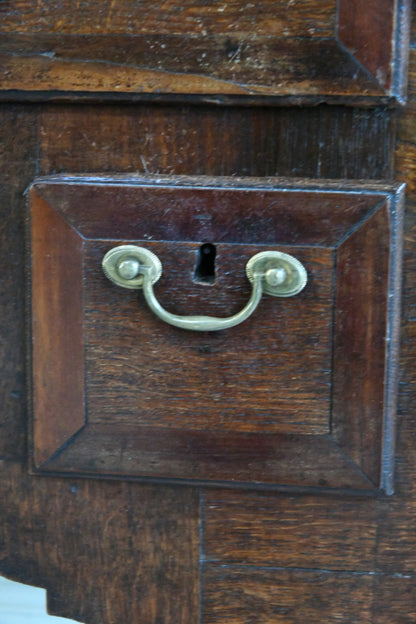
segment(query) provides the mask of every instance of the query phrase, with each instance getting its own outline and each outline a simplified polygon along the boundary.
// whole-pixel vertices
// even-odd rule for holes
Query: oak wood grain
[[[206,564],[204,574],[202,624],[219,624],[225,620],[231,624],[245,624],[251,622],[258,624],[303,624],[307,622],[324,622],[330,624],[335,624],[341,621],[346,624],[372,624],[371,605],[374,578],[370,575],[339,573],[320,571],[311,571],[241,567],[223,567],[212,564]]]
[[[414,619],[415,591],[416,587],[416,576],[411,574],[402,577],[399,573],[397,576],[379,575],[375,578],[374,589],[374,596],[372,609],[374,621],[380,624],[387,624],[393,622],[400,624],[411,624]]]
[[[0,9],[0,32],[9,33],[112,34],[134,33],[151,34],[156,31],[160,34],[202,34],[223,33],[252,35],[253,32],[260,32],[266,35],[293,37],[297,36],[318,37],[328,37],[333,34],[335,26],[336,0],[299,0],[295,3],[289,3],[284,0],[267,0],[260,3],[243,3],[238,0],[209,3],[202,2],[169,0],[163,3],[163,10],[158,3],[147,0],[138,3],[132,0],[122,0],[116,3],[109,0],[103,0],[99,5],[91,0],[80,3],[75,0],[65,0],[59,3],[53,2],[35,5],[27,0],[19,0],[11,5],[5,2]]]
[[[266,37],[234,38],[224,35],[191,38],[187,35],[160,36],[156,35],[119,35],[109,37],[93,35],[3,35],[0,50],[1,67],[0,86],[2,97],[7,99],[9,91],[25,94],[50,92],[48,99],[64,94],[74,96],[81,94],[112,95],[123,94],[156,100],[189,99],[196,101],[224,101],[235,96],[246,102],[267,102],[267,96],[279,96],[291,101],[301,98],[313,103],[332,98],[347,100],[351,98],[373,103],[387,95],[375,79],[357,64],[352,56],[334,41],[326,39],[277,39]]]
[[[252,317],[231,331],[217,332],[184,332],[158,320],[148,308],[141,294],[112,287],[102,274],[101,262],[107,250],[118,245],[117,241],[89,244],[85,256],[87,290],[85,296],[85,321],[88,410],[90,423],[107,425],[116,423],[201,432],[323,434],[329,433],[331,345],[331,306],[333,255],[331,251],[283,244],[253,244],[247,218],[246,243],[231,242],[235,231],[224,227],[219,240],[208,223],[199,221],[189,238],[201,242],[159,242],[145,238],[134,243],[155,253],[163,263],[163,275],[155,289],[158,302],[172,313],[184,316],[203,314],[224,318],[239,312],[249,299],[252,288],[245,275],[245,265],[257,253],[272,250],[279,250],[296,256],[307,268],[310,280],[309,288],[299,297],[285,300],[264,296]],[[208,286],[197,281],[194,274],[198,251],[204,240],[215,243],[217,277],[214,284]],[[166,208],[156,220],[169,219]],[[206,213],[202,198],[198,198],[201,205],[201,219]],[[154,219],[158,212],[156,205],[150,200]],[[185,203],[179,199],[182,215],[186,215]],[[199,217],[195,215],[184,223],[195,223]],[[211,231],[211,236],[200,235],[202,229]],[[235,219],[244,223],[243,213]]]
[[[314,178],[367,179],[391,179],[393,170],[394,119],[391,113],[379,107],[372,111],[351,108],[321,106],[309,109],[291,108],[274,109],[269,107],[257,108],[201,106],[87,105],[44,105],[40,112],[39,172],[44,175],[62,172],[93,173],[97,172],[182,175],[257,176],[281,176]]]
[[[415,390],[414,378],[416,334],[414,326],[416,264],[414,251],[416,231],[415,223],[416,151],[414,146],[416,66],[416,56],[414,48],[411,53],[409,101],[399,118],[396,162],[398,178],[407,183],[408,192],[405,231],[403,308],[401,359],[401,381],[399,397],[399,419],[396,466],[396,497],[376,501],[376,516],[359,515],[361,540],[369,536],[376,521],[377,537],[375,544],[375,567],[373,558],[367,559],[365,544],[356,551],[352,546],[352,564],[358,570],[362,561],[372,575],[377,570],[372,588],[362,579],[361,592],[371,604],[372,616],[365,615],[365,609],[354,615],[355,599],[343,610],[330,609],[330,614],[303,614],[298,621],[330,621],[331,617],[344,621],[360,621],[409,623],[413,621],[415,609],[415,580],[413,575],[416,563],[414,534],[415,494],[414,478],[416,467],[414,450],[415,424],[413,413]],[[340,546],[331,544],[327,559],[319,560],[327,538],[330,542],[336,525],[324,529],[326,515],[337,508],[328,501],[331,511],[325,512],[323,508],[311,519],[312,525],[317,522],[319,538],[312,551],[311,538],[315,529],[309,527],[299,538],[305,547],[297,557],[285,548],[285,537],[297,531],[298,518],[308,513],[309,500],[301,499],[297,502],[301,511],[297,514],[293,529],[284,522],[291,519],[292,502],[286,517],[285,498],[280,509],[278,502],[253,498],[246,499],[241,495],[235,499],[212,493],[207,493],[205,512],[213,525],[206,525],[207,537],[207,551],[224,565],[227,562],[263,564],[266,559],[279,566],[279,550],[269,559],[273,544],[282,544],[282,561],[299,561],[300,565],[313,565],[315,560],[308,560],[308,552],[313,551],[317,565],[324,568],[336,559]],[[231,585],[233,589],[221,605],[228,604],[239,596],[246,606],[240,611],[240,621],[245,621],[255,609],[254,622],[265,615],[266,622],[280,617],[271,613],[266,604],[260,607],[261,598],[250,604],[241,596],[264,596],[259,584],[259,592],[253,591],[253,584],[259,567],[247,569],[248,583],[240,582],[242,577],[236,575]],[[220,597],[221,589],[212,578],[220,579],[211,571],[208,575],[208,591],[213,602],[205,608],[207,621],[216,621],[220,616],[216,596]],[[231,548],[223,547],[218,542],[222,527]],[[267,594],[270,604],[279,591],[279,582],[273,584],[276,593],[271,597]],[[299,612],[295,608],[289,621],[296,621]],[[350,590],[345,587],[340,591],[341,596],[348,595]],[[226,577],[232,574],[232,569],[222,568]],[[314,499],[313,504],[325,505],[325,501]],[[268,519],[267,528],[260,528]],[[353,522],[345,524],[352,530]],[[255,551],[259,543],[259,557]]]
[[[1,343],[0,460],[0,573],[22,582],[44,587],[49,590],[48,606],[49,612],[96,624],[139,621],[152,624],[156,621],[195,623],[198,610],[198,577],[199,506],[197,493],[190,489],[152,488],[118,484],[113,487],[83,480],[63,481],[30,477],[27,470],[27,387],[25,377],[25,298],[23,294],[25,279],[25,192],[37,169],[37,106],[0,105],[0,156],[2,164],[0,250],[5,271],[0,288]]]
[[[224,490],[208,490],[203,493],[203,538],[202,551],[204,561],[235,565],[303,568],[335,570],[365,571],[374,569],[377,538],[377,501],[373,499],[363,499],[340,497],[295,496],[231,492]]]

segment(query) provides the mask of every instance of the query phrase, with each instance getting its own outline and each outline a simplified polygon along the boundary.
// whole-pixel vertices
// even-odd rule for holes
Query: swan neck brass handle
[[[153,286],[159,279],[162,273],[162,265],[158,257],[147,249],[131,245],[121,245],[110,250],[104,257],[102,263],[104,273],[112,282],[119,286],[131,289],[142,289],[144,296],[149,307],[158,318],[173,326],[194,331],[216,331],[230,328],[245,321],[256,309],[261,299],[263,293],[278,297],[290,297],[299,293],[305,286],[307,282],[307,273],[300,261],[288,254],[276,251],[261,252],[253,256],[246,265],[246,274],[252,285],[251,295],[247,303],[241,311],[234,315],[228,317],[196,316],[182,316],[171,313],[161,306],[155,295]]]

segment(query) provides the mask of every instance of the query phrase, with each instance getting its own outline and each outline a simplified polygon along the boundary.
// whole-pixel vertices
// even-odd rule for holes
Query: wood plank
[[[406,494],[402,494],[401,498],[395,499],[388,504],[384,501],[379,501],[377,510],[379,530],[378,528],[379,539],[376,558],[377,562],[377,569],[388,574],[396,574],[404,576],[412,575],[415,569],[416,561],[416,524],[415,519],[416,507],[414,487]],[[399,461],[404,464],[401,468],[407,468],[408,460],[403,460],[403,456],[399,456]]]
[[[292,496],[272,494],[251,494],[212,489],[203,493],[203,559],[208,562],[217,562],[223,565],[271,566],[360,571],[374,570],[375,562],[377,519],[377,502],[373,499],[364,499],[345,497]]]
[[[373,111],[350,108],[322,106],[310,109],[290,108],[222,108],[203,106],[139,106],[119,105],[49,106],[42,107],[40,135],[40,174],[63,172],[95,173],[99,172],[239,176],[284,176],[317,178],[390,179],[392,174],[392,157],[394,126],[391,111],[379,108]]]
[[[252,621],[258,624],[302,624],[314,622],[356,624],[372,624],[371,605],[373,586],[373,576],[364,574],[331,573],[324,571],[311,571],[242,567],[225,567],[209,564],[204,567],[202,600],[203,604],[202,624],[221,624],[225,621],[230,624],[245,624]]]
[[[231,43],[227,35],[192,37],[185,35],[117,35],[113,36],[91,35],[20,35],[3,35],[0,47],[0,88],[4,98],[21,94],[39,93],[48,100],[63,94],[100,94],[101,100],[103,95],[126,94],[142,99],[165,100],[183,100],[232,102],[232,97],[239,96],[242,101],[266,103],[268,96],[284,97],[283,103],[294,102],[301,98],[313,103],[334,99],[339,101],[351,99],[374,104],[375,98],[384,98],[387,102],[388,96],[375,79],[358,64],[351,55],[334,40],[326,39],[252,37],[248,39],[234,38]]]
[[[333,34],[335,26],[336,0],[299,0],[295,3],[289,3],[285,0],[264,0],[260,3],[243,3],[239,0],[212,3],[189,1],[168,0],[161,5],[150,0],[142,0],[139,4],[133,0],[120,0],[116,4],[110,0],[102,0],[99,5],[92,0],[87,0],[81,3],[74,0],[66,0],[35,5],[27,0],[19,0],[11,5],[4,2],[0,9],[0,33],[30,33],[115,34],[130,33],[151,34],[155,32],[162,34],[186,34],[221,33],[228,34],[232,37],[242,33],[251,34],[256,31],[270,36],[301,37],[329,37]]]
[[[0,165],[1,173],[0,196],[0,262],[3,269],[0,287],[0,458],[16,459],[26,457],[26,438],[25,434],[26,420],[25,375],[24,340],[25,331],[24,322],[25,316],[24,293],[25,286],[24,251],[24,230],[25,190],[35,175],[36,168],[37,112],[34,107],[20,105],[12,107],[0,105]]]
[[[393,96],[400,100],[404,97],[409,0],[372,0],[363,5],[358,2],[341,1],[338,9],[335,0],[299,0],[295,3],[282,1],[243,4],[237,0],[217,4],[165,1],[162,11],[148,0],[138,3],[124,0],[116,5],[108,0],[100,4],[100,11],[90,0],[80,5],[73,0],[34,7],[26,1],[22,0],[12,10],[7,4],[0,9],[2,40],[0,49],[3,67],[1,85],[4,97],[21,97],[31,93],[47,99],[63,94],[81,95],[99,93],[103,96],[127,94],[144,98],[153,93],[156,99],[187,95],[202,100],[214,96],[220,101],[240,96],[254,102],[268,96],[276,96],[275,104],[302,98],[304,103],[345,100],[369,104],[372,99]],[[336,32],[342,44],[338,44]]]
[[[10,462],[2,462],[0,486],[0,540],[2,544],[0,566],[2,574],[24,583],[46,587],[48,591],[48,608],[51,613],[90,624],[108,624],[116,622],[161,622],[168,624],[195,624],[198,616],[199,568],[198,557],[199,525],[197,493],[190,488],[152,487],[129,483],[35,478],[28,476],[25,468]]]

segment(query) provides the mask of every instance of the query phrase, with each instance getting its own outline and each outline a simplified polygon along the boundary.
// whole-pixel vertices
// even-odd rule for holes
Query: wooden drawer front
[[[382,489],[391,491],[400,245],[400,190],[384,187],[339,189],[335,185],[285,184],[276,179],[108,178],[58,177],[36,181],[31,191],[31,260],[33,419],[34,470],[44,473],[166,479],[247,485]],[[128,242],[155,252],[163,264],[163,276],[154,288],[160,303],[173,314],[229,316],[241,310],[252,290],[244,272],[245,263],[256,253],[268,250],[287,252],[302,261],[309,277],[304,291],[291,298],[263,297],[256,312],[241,325],[217,332],[189,332],[163,323],[147,308],[141,292],[116,287],[104,275],[100,263],[109,249]],[[215,276],[205,283],[195,272],[202,243],[216,245]]]
[[[405,91],[405,70],[407,54],[410,0],[280,0],[265,0],[260,3],[230,2],[198,3],[169,0],[161,6],[149,0],[120,0],[116,3],[103,0],[98,8],[96,2],[85,0],[81,6],[72,0],[37,4],[22,0],[18,3],[4,3],[0,10],[0,87],[3,97],[46,99],[68,97],[75,98],[119,98],[157,100],[202,100],[217,103],[268,101],[275,103],[358,102],[364,104],[403,98]]]

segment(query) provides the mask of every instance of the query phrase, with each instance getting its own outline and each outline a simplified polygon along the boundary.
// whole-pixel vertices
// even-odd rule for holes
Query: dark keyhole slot
[[[208,243],[204,243],[199,247],[197,262],[194,276],[195,280],[202,283],[213,284],[215,281],[215,267],[216,249],[215,245]]]

